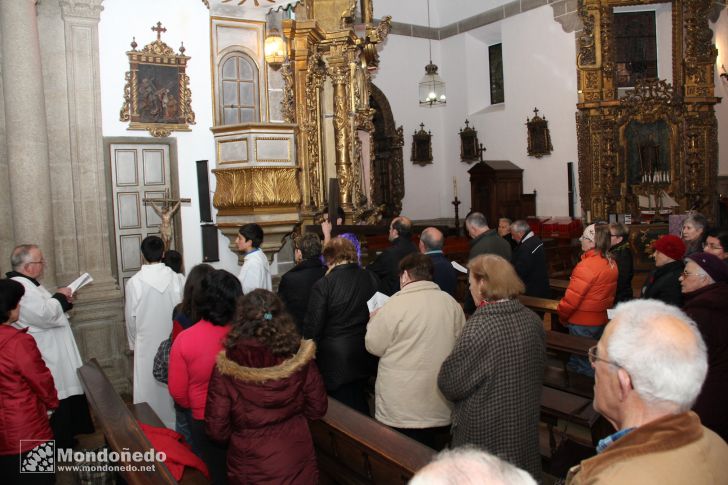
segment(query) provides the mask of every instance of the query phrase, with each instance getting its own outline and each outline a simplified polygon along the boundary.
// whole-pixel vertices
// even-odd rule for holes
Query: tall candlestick
[[[453,185],[454,195],[456,198],[458,194],[457,187],[457,182],[456,177],[453,177]]]

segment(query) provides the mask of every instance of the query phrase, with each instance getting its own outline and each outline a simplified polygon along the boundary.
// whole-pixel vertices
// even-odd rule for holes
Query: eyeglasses
[[[724,248],[720,245],[715,244],[711,244],[705,243],[703,246],[704,249],[710,249],[718,251],[724,251]]]
[[[40,261],[30,261],[25,264],[40,264],[45,265],[46,263],[45,259]]]
[[[686,271],[683,271],[682,274],[683,277],[686,278],[690,276],[699,276],[703,277],[707,276],[707,274],[701,273],[690,273]]]
[[[622,367],[618,363],[602,358],[598,356],[598,346],[593,346],[588,349],[588,358],[591,365],[594,366],[597,361],[602,361],[609,364],[613,365],[617,367]]]

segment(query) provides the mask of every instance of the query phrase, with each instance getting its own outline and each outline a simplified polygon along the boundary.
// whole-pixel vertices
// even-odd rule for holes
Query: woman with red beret
[[[684,264],[682,260],[686,250],[686,246],[680,237],[668,234],[662,236],[653,243],[653,257],[655,261],[656,269],[652,271],[642,289],[642,298],[656,299],[676,306],[682,306],[682,293],[679,278],[684,268]]]

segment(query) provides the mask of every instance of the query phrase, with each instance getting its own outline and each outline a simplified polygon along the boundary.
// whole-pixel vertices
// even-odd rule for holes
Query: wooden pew
[[[565,279],[549,278],[549,285],[551,290],[552,298],[556,299],[560,299],[565,293],[569,283],[569,279]]]
[[[146,403],[135,405],[132,413],[115,390],[96,360],[92,359],[77,370],[96,423],[100,426],[109,447],[112,451],[146,452],[152,447],[137,422],[137,418],[146,424],[162,426],[161,420]],[[124,471],[120,472],[124,480],[131,485],[174,484],[178,483],[163,463],[155,461],[155,471]],[[199,471],[187,468],[179,484],[201,484],[210,482]],[[119,461],[118,465],[147,465],[147,463],[125,462]]]
[[[522,304],[527,307],[540,314],[543,314],[544,327],[547,331],[552,330],[553,324],[558,324],[559,319],[558,318],[557,307],[559,302],[555,300],[541,298],[523,295],[519,295],[518,297]]]
[[[329,397],[328,412],[321,420],[309,422],[317,455],[320,473],[320,485],[332,484],[356,485],[367,484],[406,484],[415,472],[431,461],[435,451],[350,408]]]

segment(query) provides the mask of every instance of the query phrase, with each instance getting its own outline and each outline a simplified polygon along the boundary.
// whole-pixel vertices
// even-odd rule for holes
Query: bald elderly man
[[[419,251],[423,254],[429,256],[433,263],[434,271],[432,281],[438,285],[441,290],[455,297],[457,284],[457,273],[448,258],[444,256],[443,249],[445,239],[443,233],[434,227],[428,227],[421,232],[419,244]]]

